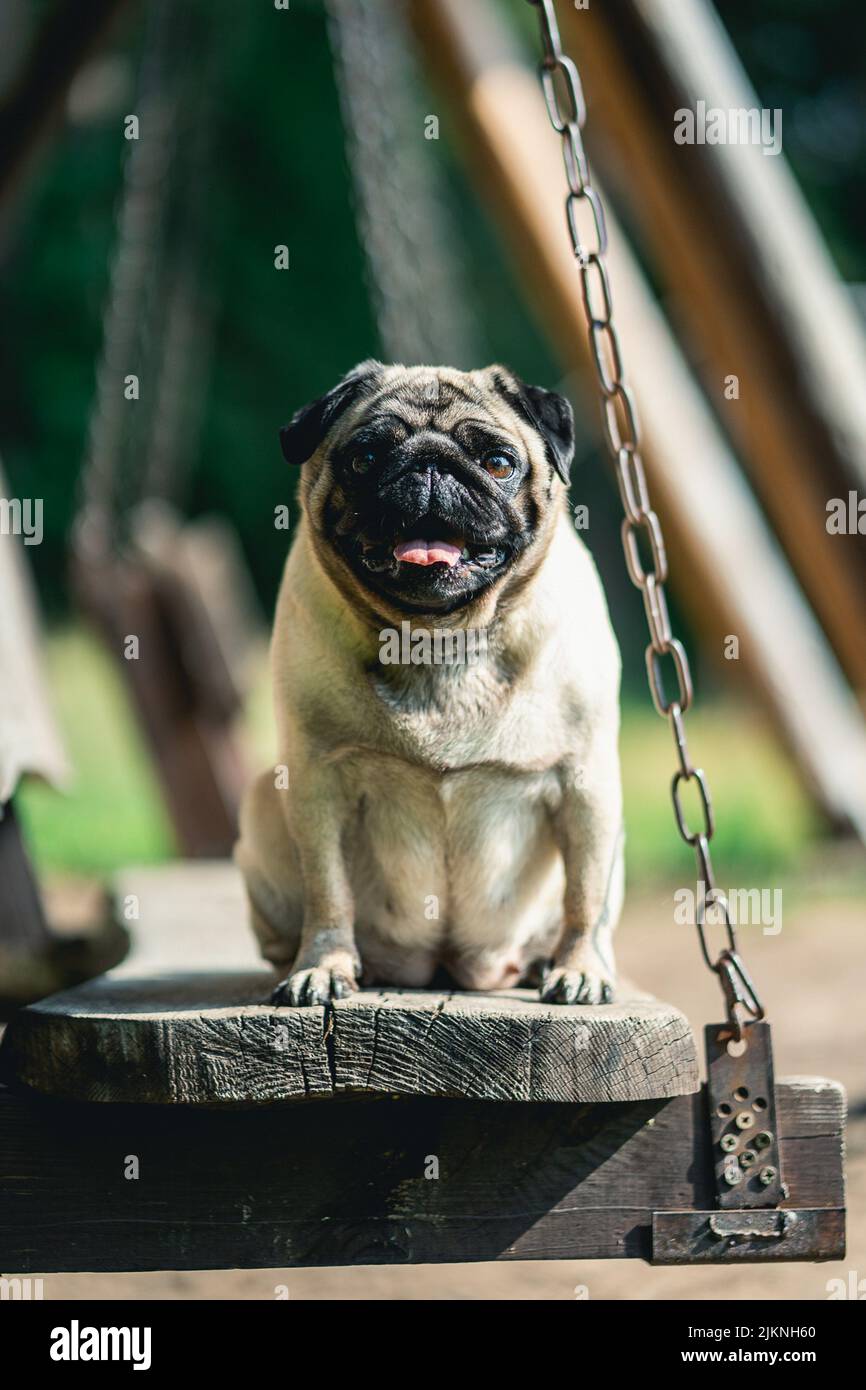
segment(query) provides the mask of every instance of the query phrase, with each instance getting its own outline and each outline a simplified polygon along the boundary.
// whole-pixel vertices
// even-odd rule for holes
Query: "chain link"
[[[695,852],[699,886],[696,923],[701,950],[708,967],[719,976],[735,1037],[743,1036],[739,1008],[756,1020],[764,1017],[764,1008],[740,958],[726,894],[716,887],[709,843],[716,830],[711,795],[704,773],[691,762],[683,716],[692,703],[693,689],[688,657],[682,643],[672,635],[664,586],[669,572],[661,523],[651,504],[640,448],[638,419],[634,399],[624,379],[621,347],[613,318],[613,304],[605,259],[608,242],[603,204],[592,186],[581,133],[587,112],[577,67],[562,51],[553,0],[528,0],[538,12],[543,56],[539,71],[550,122],[561,139],[568,192],[565,203],[568,232],[581,275],[591,352],[600,391],[605,438],[612,458],[624,513],[622,540],[629,577],[642,594],[650,636],[646,654],[648,680],[655,709],[670,723],[679,765],[671,781],[671,794],[677,827],[682,838]],[[681,791],[686,782],[698,786],[702,815],[702,828],[692,831],[682,810]],[[707,913],[712,910],[720,919],[728,944],[714,957],[707,940]],[[585,204],[590,210],[594,245],[590,250],[583,243],[577,217]],[[661,668],[666,658],[672,663],[677,689],[672,699],[667,697]],[[637,540],[642,530],[648,542],[651,565],[645,569]]]

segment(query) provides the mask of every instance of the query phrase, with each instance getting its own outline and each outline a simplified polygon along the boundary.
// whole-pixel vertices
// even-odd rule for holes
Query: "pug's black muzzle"
[[[527,542],[521,518],[501,489],[484,472],[464,459],[457,448],[416,438],[398,452],[360,475],[355,472],[343,487],[347,502],[340,516],[334,518],[334,540],[360,579],[410,611],[447,610],[464,605],[503,572]],[[440,542],[459,551],[459,558],[448,563],[413,564],[402,561],[395,554],[403,541]]]

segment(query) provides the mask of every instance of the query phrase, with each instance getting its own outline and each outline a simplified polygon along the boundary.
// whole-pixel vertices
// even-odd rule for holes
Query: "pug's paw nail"
[[[273,990],[270,996],[269,1002],[274,1005],[279,1006],[286,1006],[289,1002],[289,996],[290,976],[279,982]]]
[[[356,991],[358,986],[354,978],[336,969],[324,967],[315,967],[296,971],[277,986],[271,997],[272,1004],[293,1007],[309,1007],[326,1005],[332,999],[343,998]]]
[[[593,971],[556,968],[549,972],[541,986],[540,997],[542,1002],[571,1005],[610,1004],[614,996],[613,982],[602,974]]]

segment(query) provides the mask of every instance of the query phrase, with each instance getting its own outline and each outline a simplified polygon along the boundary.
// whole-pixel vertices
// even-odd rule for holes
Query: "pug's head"
[[[281,433],[282,452],[290,463],[304,466],[301,494],[317,554],[339,586],[381,611],[443,615],[461,610],[531,571],[541,558],[567,484],[573,452],[573,411],[563,396],[525,384],[501,365],[466,373],[448,368],[389,366],[370,360],[356,367],[330,391],[298,411]]]

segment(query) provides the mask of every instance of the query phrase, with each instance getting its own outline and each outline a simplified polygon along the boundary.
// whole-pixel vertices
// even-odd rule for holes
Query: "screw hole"
[[[767,1100],[763,1097],[760,1096],[755,1098],[753,1104],[753,1108],[757,1110],[762,1111],[767,1109]]]
[[[732,1111],[732,1107],[726,1103],[721,1103],[717,1109],[717,1114],[721,1117],[726,1117],[731,1115]]]
[[[732,1038],[726,1043],[726,1050],[729,1056],[734,1057],[741,1057],[747,1049],[747,1043],[744,1039],[740,1040],[736,1040]]]
[[[748,1089],[744,1087],[739,1087],[734,1093],[734,1097],[738,1102],[742,1102],[748,1099],[749,1094]]]

